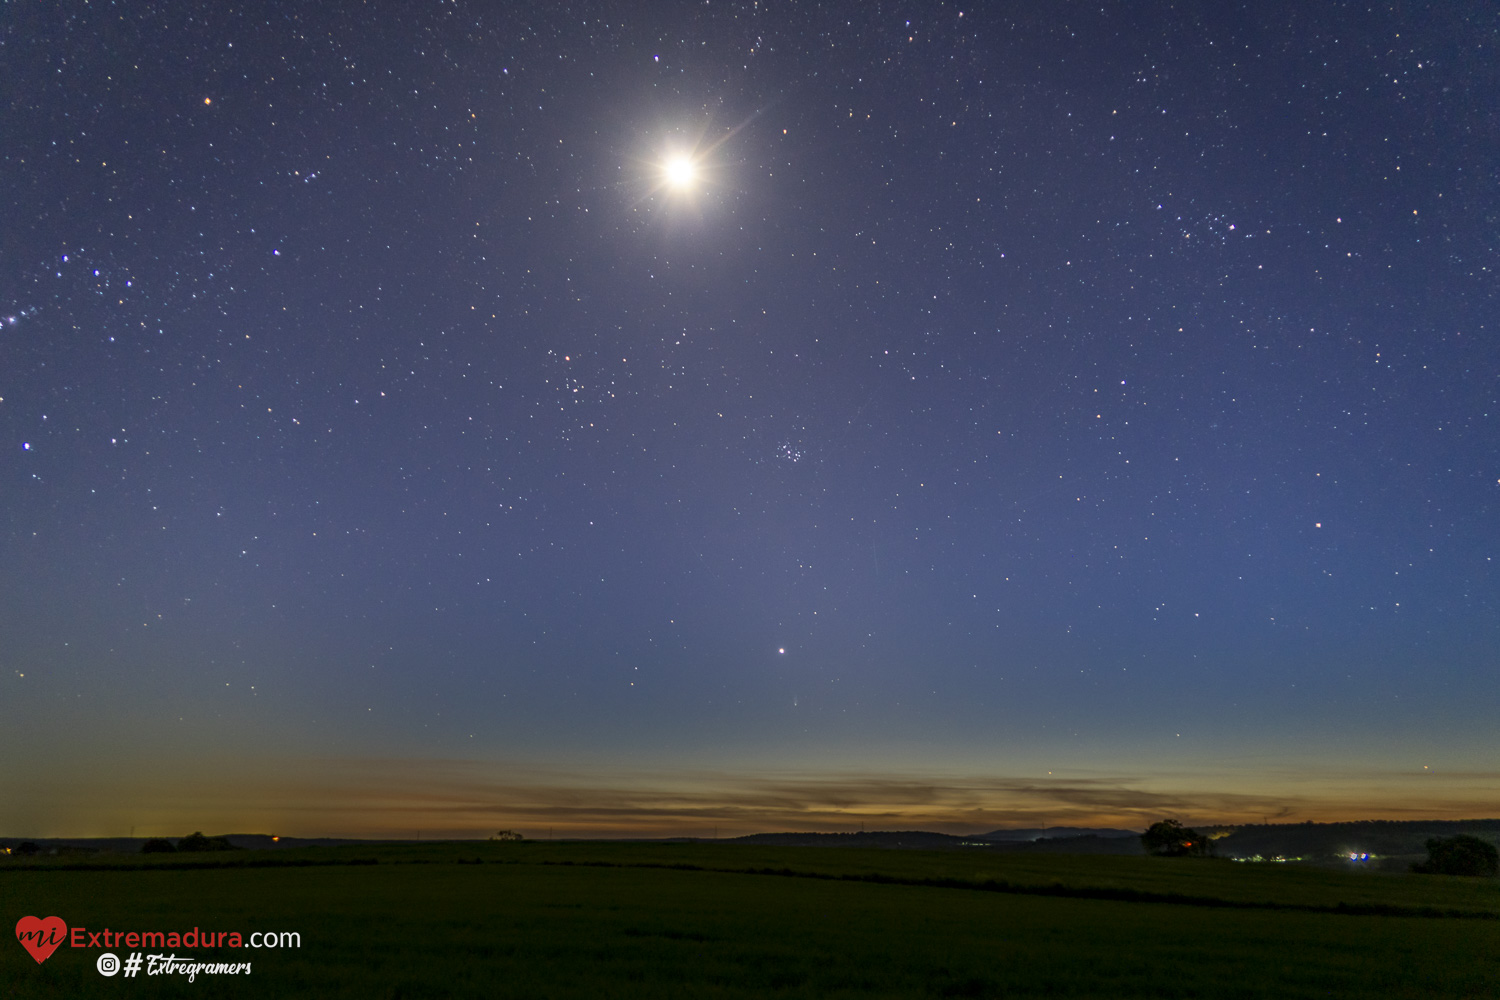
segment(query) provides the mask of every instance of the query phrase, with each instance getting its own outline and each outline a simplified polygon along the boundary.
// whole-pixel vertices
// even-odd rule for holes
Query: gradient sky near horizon
[[[1163,815],[1223,821],[1495,815],[1500,704],[1500,311],[1500,15],[1492,4],[670,3],[272,3],[6,4],[0,27],[0,759],[0,833],[19,835],[488,833],[661,834],[919,826],[956,832],[1044,824],[1143,826]]]

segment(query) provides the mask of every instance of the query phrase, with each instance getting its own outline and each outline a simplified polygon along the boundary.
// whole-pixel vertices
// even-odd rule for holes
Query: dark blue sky
[[[0,120],[0,755],[27,765],[0,814],[20,834],[179,823],[320,832],[474,828],[547,820],[587,831],[853,824],[1032,825],[1036,817],[1144,825],[1165,811],[1192,817],[1475,814],[1495,778],[1500,351],[1495,347],[1500,21],[1490,4],[1346,5],[580,4],[139,4],[7,9],[0,22],[6,97]],[[409,777],[380,802],[349,790],[393,766]],[[689,184],[666,182],[673,155],[694,161]],[[747,791],[775,778],[774,804]]]

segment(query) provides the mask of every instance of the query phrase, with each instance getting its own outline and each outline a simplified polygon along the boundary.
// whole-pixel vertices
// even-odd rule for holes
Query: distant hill
[[[14,850],[23,843],[35,844],[40,855],[105,853],[128,854],[140,853],[149,838],[133,837],[101,838],[38,838],[0,837],[0,850],[7,848]],[[261,834],[230,834],[224,838],[235,848],[258,850],[283,849],[302,847],[389,843],[393,841],[364,839],[276,837]],[[183,838],[165,837],[174,844]]]
[[[1100,836],[1093,832],[1081,835],[1027,839],[988,839],[988,835],[959,836],[923,831],[870,831],[855,833],[835,833],[791,832],[755,834],[732,839],[726,842],[783,846],[799,846],[947,850],[957,849],[1015,853],[1138,854],[1143,852],[1137,835],[1125,830],[1121,836]]]
[[[1411,861],[1425,857],[1427,839],[1465,833],[1500,845],[1500,818],[1456,821],[1425,820],[1336,823],[1256,824],[1237,827],[1204,823],[1191,824],[1205,833],[1215,833],[1214,854],[1220,858],[1298,860],[1325,864],[1348,858],[1351,854],[1368,855],[1370,865],[1404,870]],[[755,834],[716,842],[767,845],[975,851],[1003,853],[1144,854],[1137,832],[1114,828],[1048,827],[998,830],[963,836],[916,830],[845,833],[784,832]],[[146,838],[34,838],[0,837],[0,848],[16,849],[22,842],[33,842],[42,856],[103,853],[139,854]],[[421,841],[362,839],[273,837],[255,834],[231,834],[226,837],[234,847],[258,850]],[[19,860],[22,855],[7,855],[0,849],[0,859]],[[701,838],[671,838],[677,841],[693,841]]]
[[[1204,833],[1217,829],[1231,832],[1214,840],[1214,855],[1226,858],[1298,859],[1313,862],[1331,862],[1360,853],[1387,860],[1388,866],[1403,868],[1412,860],[1425,856],[1427,839],[1467,833],[1500,845],[1500,819],[1456,821],[1368,821],[1343,823],[1260,824],[1237,827],[1196,824]],[[1053,827],[998,830],[963,837],[924,831],[873,831],[857,833],[766,833],[737,838],[732,842],[774,845],[946,850],[961,849],[1015,853],[1144,854],[1137,832],[1114,828]]]
[[[962,846],[967,838],[925,831],[871,831],[869,832],[846,833],[788,832],[755,834],[729,839],[733,843],[787,846],[868,847],[917,849],[949,849]]]
[[[977,835],[973,838],[994,841],[1034,841],[1042,839],[1053,839],[1079,837],[1119,838],[1140,836],[1140,831],[1112,828],[1081,828],[1065,827],[1054,827],[1010,829],[1001,829]]]

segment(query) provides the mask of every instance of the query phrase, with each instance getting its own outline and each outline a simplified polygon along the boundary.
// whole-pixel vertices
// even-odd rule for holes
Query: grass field
[[[252,962],[250,976],[101,976],[94,965],[103,948],[61,948],[41,966],[18,944],[0,947],[0,995],[8,997],[170,996],[287,997],[1398,997],[1500,997],[1500,881],[1335,871],[1196,860],[757,847],[727,844],[469,843],[348,847],[203,855],[109,856],[0,864],[0,914],[10,927],[21,915],[60,916],[72,927],[123,930],[297,931],[300,949],[178,949],[201,961]]]

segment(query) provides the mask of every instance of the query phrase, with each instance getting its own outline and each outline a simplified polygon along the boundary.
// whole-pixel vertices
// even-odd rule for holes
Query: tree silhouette
[[[181,852],[199,852],[233,850],[232,846],[225,837],[207,837],[200,832],[196,832],[188,836],[181,838],[176,845],[176,849]]]
[[[1500,873],[1500,852],[1495,845],[1472,835],[1460,834],[1450,838],[1433,838],[1425,841],[1429,856],[1426,862],[1413,864],[1411,870],[1422,873],[1474,876],[1494,876]]]
[[[1177,820],[1166,819],[1153,824],[1141,837],[1142,844],[1151,855],[1170,857],[1203,856],[1209,852],[1209,840],[1193,829],[1183,827]]]

